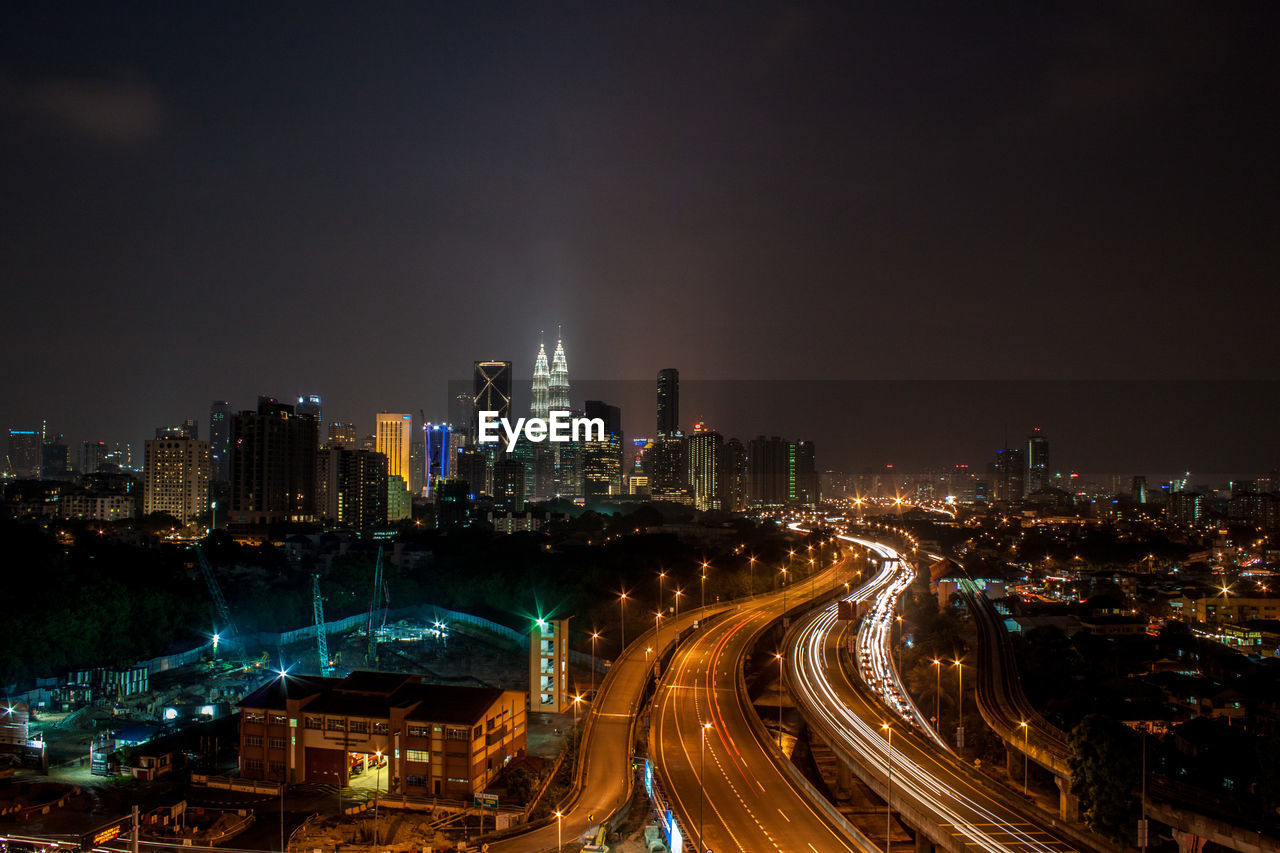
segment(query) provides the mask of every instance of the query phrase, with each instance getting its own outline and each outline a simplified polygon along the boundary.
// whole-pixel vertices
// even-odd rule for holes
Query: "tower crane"
[[[313,609],[314,623],[315,623],[320,674],[326,677],[330,675],[331,669],[328,652],[322,599],[319,582],[319,574],[312,574]]]
[[[368,640],[367,660],[371,664],[375,664],[377,656],[377,641],[376,636],[377,630],[385,624],[386,610],[389,603],[389,591],[386,586],[384,578],[382,561],[384,548],[380,545],[377,552],[372,593],[366,628]],[[383,607],[381,620],[375,626],[375,618],[379,597],[383,598]]]
[[[193,545],[198,564],[214,605],[216,617],[222,626],[217,632],[217,639],[222,642],[231,643],[237,641],[235,625],[232,620],[228,605],[205,554],[199,545]]]

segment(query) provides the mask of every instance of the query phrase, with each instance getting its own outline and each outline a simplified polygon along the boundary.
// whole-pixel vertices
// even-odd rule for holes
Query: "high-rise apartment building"
[[[323,519],[357,529],[366,529],[386,524],[388,519],[387,459],[382,454],[340,446],[335,446],[319,451],[317,470],[317,515]]]
[[[673,367],[659,370],[657,377],[657,436],[661,436],[680,434],[679,418],[679,371]]]
[[[424,496],[426,478],[426,438],[414,438],[410,445],[409,490],[412,496]]]
[[[1026,466],[1023,452],[1019,449],[1005,447],[998,451],[995,462],[990,465],[996,501],[1017,502],[1024,499],[1026,492]]]
[[[749,442],[747,452],[747,502],[754,507],[779,507],[785,505],[788,499],[788,466],[789,462],[788,443],[779,437],[758,436]]]
[[[735,438],[729,438],[724,444],[721,452],[720,479],[721,497],[720,501],[722,509],[735,512],[743,510],[746,504],[746,450],[741,441]]]
[[[235,523],[258,524],[280,521],[305,521],[315,517],[316,456],[318,449],[318,423],[313,416],[296,414],[291,405],[281,403],[274,398],[263,396],[258,399],[258,411],[244,411],[232,416],[230,439],[230,520]]]
[[[40,478],[48,480],[70,480],[73,476],[71,465],[69,448],[60,434],[54,438],[44,441],[41,448],[41,455]]]
[[[1032,494],[1050,487],[1049,450],[1048,439],[1042,435],[1040,429],[1036,428],[1028,439],[1028,443],[1026,455],[1027,461],[1026,494]]]
[[[687,443],[688,481],[695,508],[705,511],[722,509],[722,460],[723,438],[720,433],[707,429],[701,424],[697,424]]]
[[[229,480],[230,462],[230,420],[233,414],[229,401],[216,400],[211,404],[209,420],[209,435],[211,459],[211,479],[223,482]]]
[[[787,498],[789,503],[809,507],[815,507],[819,501],[818,484],[814,446],[812,441],[802,440],[787,443]]]
[[[8,455],[6,462],[6,472],[11,476],[23,479],[32,479],[39,476],[42,451],[42,440],[39,430],[10,429]]]
[[[96,473],[107,457],[108,448],[105,442],[84,441],[81,446],[80,469],[81,474],[91,474]]]
[[[165,435],[145,442],[143,514],[167,513],[186,525],[197,520],[208,510],[211,457],[210,443],[179,435]]]

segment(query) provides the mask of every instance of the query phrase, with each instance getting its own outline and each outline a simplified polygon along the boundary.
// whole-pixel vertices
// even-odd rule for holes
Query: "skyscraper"
[[[327,520],[361,530],[385,524],[388,517],[387,458],[379,453],[336,445],[319,452],[317,469],[318,515]]]
[[[540,342],[538,352],[535,359],[531,397],[531,417],[545,419],[549,418],[550,404],[550,370],[544,344]]]
[[[688,439],[687,459],[688,463],[688,480],[695,507],[700,510],[721,510],[722,489],[721,478],[723,439],[721,434],[715,431],[706,429],[702,424],[697,424]]]
[[[310,415],[315,417],[317,423],[323,423],[322,408],[322,400],[320,395],[311,394],[309,395],[299,395],[295,411],[299,415]]]
[[[29,479],[38,477],[41,463],[41,434],[35,430],[9,429],[9,449],[6,470],[11,476],[24,479]]]
[[[1031,494],[1050,487],[1049,457],[1049,446],[1047,438],[1042,435],[1040,429],[1036,428],[1028,439],[1027,460],[1026,494]]]
[[[81,465],[80,470],[82,474],[91,474],[97,472],[100,465],[104,462],[108,452],[106,442],[83,441],[81,452]]]
[[[747,453],[747,498],[750,505],[756,507],[775,507],[784,505],[788,498],[788,478],[789,462],[788,443],[779,437],[758,436],[749,442]]]
[[[720,478],[721,492],[721,509],[737,512],[745,508],[746,494],[746,451],[741,441],[735,438],[731,438],[724,442],[721,457]]]
[[[480,411],[497,411],[499,419],[510,417],[512,380],[512,361],[475,361],[474,366],[471,427],[470,432],[473,437],[477,434]]]
[[[787,480],[787,497],[789,503],[810,507],[816,506],[819,500],[818,489],[818,479],[813,441],[802,440],[787,444],[788,463]]]
[[[233,415],[229,401],[217,400],[210,405],[209,436],[211,460],[211,479],[226,482],[229,478],[230,454],[230,419]]]
[[[556,347],[552,359],[549,383],[549,411],[566,411],[571,410],[567,361],[563,345],[563,340],[558,336]]]
[[[657,377],[657,437],[678,434],[680,430],[679,421],[679,371],[674,368],[667,368],[659,371]]]
[[[69,448],[61,434],[42,442],[41,455],[40,478],[47,480],[68,480],[72,478]]]
[[[398,489],[407,491],[410,480],[411,464],[412,418],[410,414],[381,412],[376,415],[376,451],[387,456],[388,502],[388,520],[395,521],[408,517],[411,513],[405,511],[406,503],[404,496],[392,493]]]
[[[347,422],[331,422],[327,428],[327,439],[325,443],[327,448],[340,447],[351,449],[359,449],[358,431],[355,423]]]
[[[166,513],[186,524],[196,521],[208,509],[210,470],[210,443],[176,434],[145,441],[145,465],[143,503],[143,514]]]
[[[259,524],[284,520],[305,521],[315,517],[316,456],[318,448],[318,424],[315,417],[295,414],[292,407],[271,397],[259,396],[257,411],[244,411],[232,416],[230,436],[230,478],[231,522],[248,524]]]
[[[587,400],[584,407],[585,417],[602,420],[605,426],[603,440],[583,441],[583,497],[588,505],[608,497],[625,493],[623,486],[623,440],[620,408],[596,400]]]
[[[995,500],[1013,502],[1021,501],[1026,495],[1026,467],[1024,455],[1020,449],[1005,447],[998,451],[995,462],[990,466],[993,479]]]

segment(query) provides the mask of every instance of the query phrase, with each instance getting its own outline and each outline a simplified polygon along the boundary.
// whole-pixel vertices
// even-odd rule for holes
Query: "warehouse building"
[[[509,761],[525,753],[527,740],[527,694],[521,691],[428,684],[419,675],[358,671],[343,678],[281,675],[241,701],[240,772],[246,778],[289,782],[316,782],[346,787],[353,774],[386,762],[384,789],[394,794],[465,799],[485,789]]]

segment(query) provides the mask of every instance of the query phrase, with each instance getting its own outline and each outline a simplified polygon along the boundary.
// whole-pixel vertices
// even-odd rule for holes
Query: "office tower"
[[[1177,524],[1192,525],[1199,521],[1205,510],[1203,494],[1178,490],[1171,493],[1166,504],[1165,514],[1169,521]]]
[[[60,433],[56,438],[43,442],[41,449],[41,455],[40,478],[48,480],[67,480],[72,478],[69,449]]]
[[[721,477],[723,438],[720,433],[706,429],[703,424],[697,424],[687,441],[688,480],[695,508],[705,511],[721,509],[722,488]]]
[[[105,442],[83,441],[81,449],[80,468],[81,474],[91,474],[97,472],[99,467],[105,460],[108,450]]]
[[[463,436],[469,436],[472,432],[472,420],[474,408],[474,400],[472,395],[465,393],[459,393],[449,399],[449,423],[453,431]]]
[[[819,501],[818,484],[814,447],[812,441],[802,440],[787,443],[787,498],[789,503],[809,507],[815,507]]]
[[[327,437],[324,443],[327,448],[341,447],[347,449],[360,449],[357,428],[354,423],[344,422],[331,422],[327,428]]]
[[[211,404],[209,420],[209,435],[211,459],[211,479],[224,482],[229,479],[230,459],[230,420],[233,414],[229,401],[216,400]]]
[[[492,475],[492,495],[495,509],[506,510],[512,512],[524,512],[525,466],[512,455],[506,455],[494,463]]]
[[[1132,477],[1130,495],[1134,503],[1143,504],[1147,503],[1147,483],[1146,476],[1142,475],[1136,475]]]
[[[384,455],[374,452],[339,446],[321,450],[318,455],[317,477],[318,515],[328,521],[358,529],[366,529],[386,524],[388,517],[387,459]]]
[[[450,424],[426,424],[424,428],[425,456],[425,475],[424,492],[426,497],[431,497],[433,489],[438,481],[452,477],[456,449],[453,430]]]
[[[412,496],[423,496],[427,475],[426,438],[415,439],[410,443],[409,490]]]
[[[746,450],[741,441],[735,438],[731,438],[724,442],[721,454],[720,481],[721,492],[720,501],[722,509],[735,512],[744,510],[746,499]]]
[[[751,506],[764,508],[784,506],[788,498],[788,484],[789,458],[788,443],[776,436],[771,437],[757,436],[748,443],[747,458],[747,500]]]
[[[313,416],[318,424],[323,423],[322,408],[322,401],[320,395],[310,394],[312,395],[300,395],[294,412],[299,415],[308,415]]]
[[[280,521],[306,521],[315,517],[316,456],[318,449],[318,423],[313,416],[295,414],[292,406],[281,403],[273,397],[259,396],[257,411],[242,411],[232,417],[230,436],[230,483],[231,521],[236,523],[259,524]]]
[[[157,429],[158,438],[145,441],[143,514],[167,513],[186,525],[197,521],[208,510],[211,454],[209,442]]]
[[[550,369],[544,345],[540,342],[538,352],[535,359],[535,366],[533,376],[531,398],[531,417],[545,419],[549,418],[550,406]]]
[[[376,451],[387,456],[388,492],[388,517],[391,522],[411,516],[411,504],[406,511],[405,497],[398,492],[407,492],[411,468],[412,418],[410,414],[381,412],[376,415]]]
[[[556,347],[552,359],[548,390],[550,411],[566,411],[571,409],[567,362],[562,339],[558,336]]]
[[[620,408],[597,400],[587,400],[584,407],[585,418],[600,419],[604,424],[604,440],[584,441],[582,448],[583,469],[582,480],[582,494],[588,506],[605,498],[626,493],[623,484],[623,440]]]
[[[679,434],[680,430],[679,421],[679,371],[674,368],[667,368],[659,371],[657,375],[657,421],[656,425],[658,437]]]
[[[1026,493],[1032,494],[1050,487],[1049,455],[1049,446],[1047,438],[1042,435],[1040,429],[1036,428],[1029,438],[1026,456],[1027,462]]]
[[[476,361],[474,367],[471,424],[470,434],[474,437],[478,432],[479,412],[486,411],[496,412],[498,418],[509,418],[511,405],[512,362],[508,361]]]
[[[24,479],[32,479],[39,476],[42,449],[40,432],[34,430],[10,429],[8,455],[5,468],[7,474],[13,477]]]
[[[1005,447],[998,451],[995,462],[991,464],[990,469],[994,485],[995,497],[996,501],[1013,502],[1021,501],[1025,496],[1025,477],[1026,471],[1023,451],[1019,449]]]

